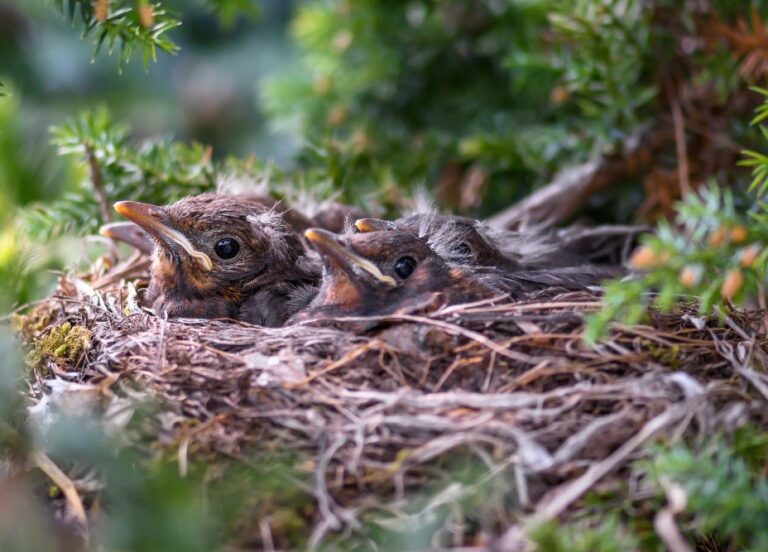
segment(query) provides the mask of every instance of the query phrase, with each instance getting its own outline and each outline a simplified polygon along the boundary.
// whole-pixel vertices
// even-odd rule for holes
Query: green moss
[[[679,346],[674,345],[670,347],[652,346],[649,349],[650,355],[658,362],[674,370],[681,367],[681,362],[680,355],[681,351]]]
[[[74,363],[89,346],[92,333],[87,328],[77,325],[73,326],[70,322],[65,322],[52,328],[49,333],[36,341],[27,356],[27,364],[32,367],[39,367],[45,358],[52,358],[56,361],[65,364]]]
[[[39,306],[26,315],[14,314],[11,317],[11,326],[14,332],[20,335],[23,341],[28,343],[45,330],[50,325],[52,317],[50,309],[46,303]]]
[[[628,532],[618,521],[615,517],[608,515],[593,526],[585,523],[576,523],[562,525],[554,521],[543,524],[534,529],[529,536],[536,545],[536,549],[540,552],[619,552],[627,550],[636,550],[638,545],[635,537]]]

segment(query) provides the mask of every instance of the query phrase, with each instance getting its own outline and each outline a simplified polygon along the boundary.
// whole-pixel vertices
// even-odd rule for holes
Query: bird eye
[[[415,259],[409,256],[398,259],[394,265],[394,271],[401,279],[405,279],[409,277],[415,269],[416,263]]]
[[[214,248],[216,255],[222,259],[230,259],[236,256],[239,251],[239,244],[234,238],[224,238],[217,242]]]

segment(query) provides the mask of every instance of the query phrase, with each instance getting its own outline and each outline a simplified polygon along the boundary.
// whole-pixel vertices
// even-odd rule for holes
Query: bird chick
[[[323,278],[317,295],[306,309],[296,314],[291,321],[349,316],[372,316],[432,309],[440,305],[465,303],[494,298],[524,299],[533,293],[549,290],[568,291],[584,290],[604,279],[616,276],[614,269],[588,266],[554,269],[508,272],[495,267],[459,265],[448,263],[429,247],[425,240],[413,234],[393,230],[368,232],[341,236],[314,227],[304,234],[320,255],[323,265]]]
[[[412,233],[426,240],[431,248],[446,261],[457,264],[473,266],[490,266],[509,271],[522,270],[521,254],[513,250],[505,251],[484,231],[480,222],[469,218],[429,213],[431,214],[418,214],[392,221],[368,218],[356,220],[355,226],[361,232],[392,230]]]
[[[461,268],[450,266],[431,250],[425,241],[412,234],[394,231],[364,233],[341,236],[316,228],[305,231],[305,236],[320,254],[323,264],[323,277],[319,292],[308,308],[295,316],[293,321],[344,316],[371,316],[418,310],[428,305],[462,303],[499,295],[499,292],[472,278]]]
[[[410,215],[392,222],[376,219],[359,219],[355,224],[358,230],[364,232],[387,230],[395,230],[411,232],[425,239],[435,252],[448,262],[470,266],[494,267],[507,272],[588,265],[592,259],[582,254],[585,250],[583,244],[559,239],[552,233],[501,231],[492,229],[476,219],[430,213]]]
[[[325,201],[315,211],[312,217],[315,226],[335,233],[343,233],[352,222],[352,221],[368,216],[366,212],[357,207],[346,205],[332,201]]]
[[[281,214],[258,203],[239,197],[208,193],[183,199],[166,207],[128,201],[116,202],[115,210],[142,228],[152,239],[154,246],[148,297],[158,315],[171,317],[232,318],[267,326],[278,326],[310,299],[308,293],[319,279],[319,267],[307,256],[297,235],[289,230]]]

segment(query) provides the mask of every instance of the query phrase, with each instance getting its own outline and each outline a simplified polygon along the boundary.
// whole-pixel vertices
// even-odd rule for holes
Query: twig
[[[555,176],[551,183],[537,190],[521,201],[488,219],[486,223],[495,228],[511,228],[533,224],[557,224],[565,221],[574,215],[584,202],[597,193],[617,182],[621,182],[628,176],[638,173],[653,162],[657,154],[667,146],[673,137],[672,129],[667,126],[659,126],[633,136],[626,140],[623,155],[599,158],[564,170]]]
[[[344,317],[336,318],[337,321],[386,321],[395,320],[416,322],[431,325],[440,328],[453,335],[459,335],[475,341],[483,345],[502,356],[514,360],[530,364],[537,364],[541,359],[535,358],[525,354],[506,349],[484,335],[457,325],[442,321],[426,317],[406,314],[392,314],[390,315],[363,317]]]
[[[717,350],[722,357],[726,359],[739,374],[752,384],[765,399],[768,400],[768,383],[764,375],[753,370],[735,356],[732,346],[717,337],[717,335],[710,331]],[[720,316],[723,317],[727,325],[746,341],[750,343],[751,351],[759,357],[765,367],[768,363],[766,360],[766,353],[759,347],[754,338],[748,334],[729,316],[718,309]]]
[[[94,150],[90,144],[86,144],[85,149],[86,159],[89,167],[90,175],[90,179],[97,197],[103,222],[107,223],[112,221],[112,212],[109,205],[109,200],[105,189],[103,177],[99,163]]]
[[[75,518],[82,528],[85,534],[86,542],[88,539],[88,522],[86,513],[76,487],[70,478],[42,451],[37,450],[31,452],[31,460],[39,469],[45,473],[62,492],[68,503]]]
[[[672,99],[671,107],[673,116],[678,163],[679,186],[682,194],[688,194],[691,190],[689,175],[689,169],[686,138],[685,135],[685,122],[678,98]]]
[[[593,465],[580,477],[564,485],[547,501],[543,501],[526,523],[530,528],[547,521],[554,519],[565,511],[572,503],[578,499],[603,477],[618,467],[643,444],[669,425],[684,417],[700,400],[701,395],[677,406],[671,407],[648,422],[640,431],[606,459]]]
[[[322,369],[298,381],[282,384],[285,389],[293,389],[304,386],[318,378],[334,371],[353,361],[366,353],[376,348],[386,345],[378,339],[370,342],[352,351],[340,359],[331,363]]]
[[[684,489],[678,484],[661,481],[667,496],[668,505],[658,512],[654,519],[654,528],[670,552],[694,552],[692,547],[688,544],[679,529],[675,521],[675,515],[681,513],[685,510],[687,499]]]

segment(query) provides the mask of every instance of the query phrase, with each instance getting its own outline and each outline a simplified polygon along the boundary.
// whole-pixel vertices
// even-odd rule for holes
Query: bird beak
[[[144,253],[151,253],[153,248],[152,243],[148,235],[136,224],[132,222],[114,222],[103,226],[98,230],[101,235],[111,239],[125,243],[139,250]]]
[[[164,208],[149,204],[129,201],[116,202],[114,207],[117,212],[134,222],[149,234],[167,243],[175,244],[182,248],[190,257],[197,259],[204,268],[210,272],[213,268],[213,263],[208,255],[195,249],[186,236],[180,232],[170,227],[162,221],[165,216]]]
[[[359,219],[354,223],[359,232],[365,233],[377,231],[392,230],[394,225],[391,222],[379,219],[371,218],[362,218],[364,219]]]
[[[396,280],[390,276],[383,274],[375,264],[368,260],[352,252],[348,249],[331,233],[321,229],[315,228],[311,228],[305,232],[305,236],[313,245],[321,255],[340,268],[348,270],[357,267],[363,270],[375,278],[376,280],[389,286],[397,286]]]

